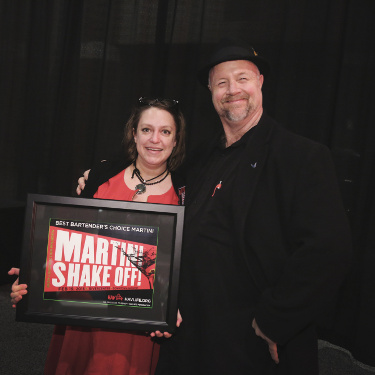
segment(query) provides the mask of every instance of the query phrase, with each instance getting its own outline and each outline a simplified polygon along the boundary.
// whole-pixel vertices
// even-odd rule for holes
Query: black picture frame
[[[149,331],[174,332],[177,314],[177,301],[183,231],[184,207],[172,205],[68,197],[34,194],[29,194],[27,200],[21,258],[20,283],[28,284],[28,292],[17,305],[16,320],[21,321],[54,324],[88,326],[102,328]],[[146,268],[150,263],[154,270]]]

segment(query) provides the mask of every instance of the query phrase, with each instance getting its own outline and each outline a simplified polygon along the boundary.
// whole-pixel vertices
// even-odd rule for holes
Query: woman
[[[82,196],[95,198],[170,204],[179,204],[179,184],[176,169],[181,165],[185,151],[185,122],[177,101],[165,99],[154,99],[140,98],[138,104],[133,110],[124,130],[125,159],[117,162],[103,162],[91,170],[89,178]],[[153,374],[157,361],[159,348],[147,334],[102,329],[65,326],[56,326],[52,338],[45,367],[45,374],[83,375],[87,374],[130,374]],[[18,285],[18,278],[12,287],[11,297],[13,306],[27,293],[26,284]],[[170,337],[168,333],[155,332],[151,335]],[[18,274],[18,269],[13,268],[8,274]],[[178,316],[176,326],[183,320]]]

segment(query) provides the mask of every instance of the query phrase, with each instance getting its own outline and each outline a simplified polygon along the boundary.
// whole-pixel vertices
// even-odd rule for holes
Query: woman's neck
[[[167,168],[167,163],[163,163],[162,165],[152,166],[154,165],[146,165],[143,163],[137,158],[136,161],[136,167],[139,171],[141,175],[144,180],[148,180],[157,176],[163,173]],[[134,169],[134,164],[133,167]]]

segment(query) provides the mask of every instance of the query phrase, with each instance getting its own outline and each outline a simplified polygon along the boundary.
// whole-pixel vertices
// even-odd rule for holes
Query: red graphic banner
[[[124,304],[146,307],[152,306],[153,286],[154,282],[157,250],[157,228],[151,227],[127,226],[117,226],[112,224],[75,222],[51,219],[49,232],[44,289],[46,298],[59,298],[54,294],[64,292],[67,299],[66,292],[71,292],[68,298],[78,300],[83,296],[73,292],[90,292],[90,299],[104,303]],[[83,299],[87,299],[87,295]]]

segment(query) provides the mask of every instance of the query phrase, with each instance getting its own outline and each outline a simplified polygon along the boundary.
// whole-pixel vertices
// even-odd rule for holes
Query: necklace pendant
[[[142,194],[146,191],[146,186],[143,184],[141,183],[135,186],[135,190],[138,191],[135,193],[139,195]]]

